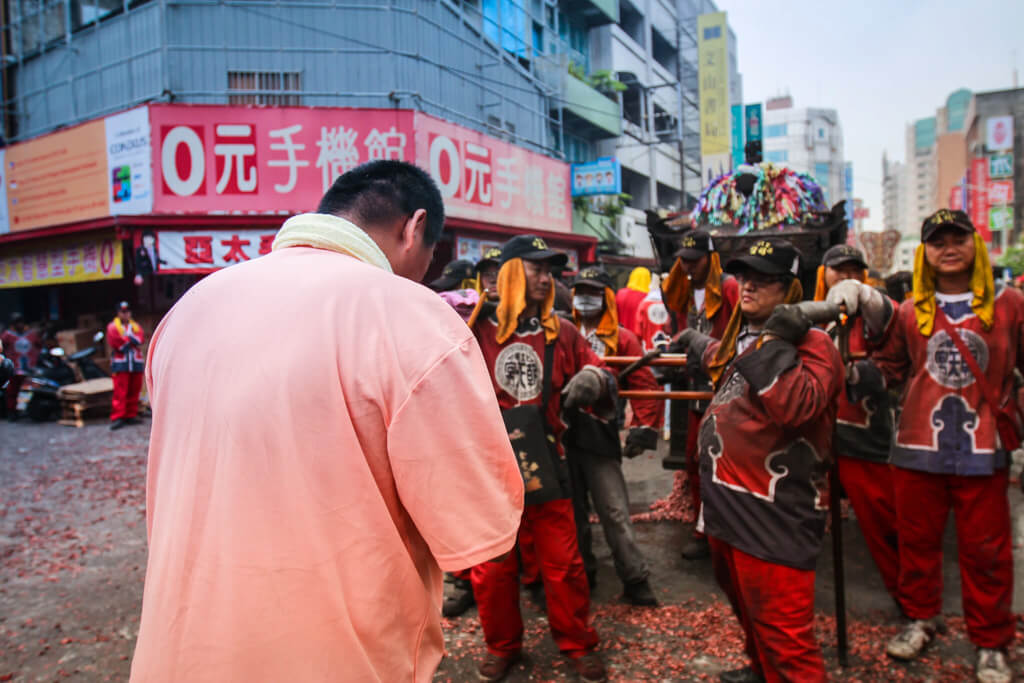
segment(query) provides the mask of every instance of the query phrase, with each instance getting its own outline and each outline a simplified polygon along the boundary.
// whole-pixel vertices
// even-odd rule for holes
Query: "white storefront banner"
[[[157,231],[156,255],[159,273],[208,273],[238,263],[254,259],[270,252],[277,228],[261,229],[222,230],[200,229],[192,231]]]
[[[151,165],[150,130],[148,107],[142,107],[105,118],[105,126],[108,178],[108,197],[110,214],[147,214],[153,210],[153,189]]]

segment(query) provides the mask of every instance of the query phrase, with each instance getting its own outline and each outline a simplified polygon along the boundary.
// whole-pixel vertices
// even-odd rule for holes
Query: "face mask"
[[[582,315],[587,316],[595,314],[601,311],[603,306],[603,297],[596,295],[582,295],[576,294],[573,299],[573,303],[574,309]]]

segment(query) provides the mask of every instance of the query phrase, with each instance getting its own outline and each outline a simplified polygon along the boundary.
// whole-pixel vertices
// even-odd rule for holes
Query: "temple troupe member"
[[[11,315],[10,326],[0,337],[6,349],[6,353],[14,368],[14,373],[8,381],[4,395],[5,399],[5,407],[8,419],[12,421],[17,420],[17,397],[21,387],[27,377],[35,367],[42,347],[42,339],[39,331],[28,327],[21,313],[16,312]]]
[[[480,350],[466,324],[436,294],[420,284],[444,225],[443,198],[427,173],[409,163],[373,160],[337,178],[314,213],[291,217],[277,234],[271,254],[209,275],[180,299],[153,335],[147,373],[154,412],[147,481],[148,566],[131,681],[430,681],[445,650],[440,621],[442,570],[457,571],[507,554],[514,544],[522,511],[523,485]]]
[[[813,629],[815,565],[824,536],[825,512],[822,501],[843,370],[839,354],[827,333],[815,327],[794,303],[800,301],[799,256],[791,244],[781,239],[760,240],[725,266],[740,281],[740,300],[719,342],[691,328],[681,332],[677,344],[700,360],[717,389],[700,425],[698,438],[702,495],[701,524],[709,539],[715,573],[745,631],[749,667],[721,674],[724,681],[825,681],[824,663]]]

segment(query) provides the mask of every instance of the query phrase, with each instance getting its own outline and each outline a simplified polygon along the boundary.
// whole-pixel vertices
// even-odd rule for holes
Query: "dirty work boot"
[[[122,428],[128,423],[123,419],[114,420],[110,425],[109,429],[112,431],[117,430]]]
[[[688,544],[682,549],[681,554],[682,558],[689,561],[694,561],[704,559],[710,557],[710,547],[706,536],[694,536]]]
[[[478,679],[490,683],[494,683],[503,679],[514,665],[518,662],[521,657],[519,653],[506,657],[502,657],[489,652],[488,651],[478,665]]]
[[[599,655],[594,652],[589,652],[581,657],[572,660],[575,669],[581,680],[591,683],[597,683],[606,680],[606,669]]]
[[[649,584],[647,579],[637,582],[624,584],[624,592],[623,596],[626,601],[634,605],[641,606],[656,606],[659,604]]]
[[[447,618],[452,618],[460,616],[466,612],[471,606],[475,604],[475,599],[470,582],[463,579],[457,579],[454,581],[455,591],[445,599],[442,606],[442,615]]]
[[[914,620],[899,634],[889,641],[886,651],[889,656],[900,660],[909,661],[915,659],[925,647],[929,643],[933,640],[937,631],[937,627],[934,619]]]
[[[724,683],[763,683],[765,679],[751,667],[747,666],[739,669],[721,672],[718,679]]]
[[[997,649],[979,648],[976,669],[976,676],[979,683],[1010,683],[1012,675],[1003,652]]]

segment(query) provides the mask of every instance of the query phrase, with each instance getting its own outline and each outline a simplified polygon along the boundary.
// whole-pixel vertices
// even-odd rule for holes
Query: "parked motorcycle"
[[[95,345],[68,356],[60,346],[44,350],[40,353],[37,365],[32,374],[26,378],[18,394],[16,406],[17,415],[27,415],[31,420],[39,422],[57,419],[60,414],[60,403],[57,391],[63,386],[78,382],[80,378],[86,380],[110,376],[96,365],[92,358],[98,350]],[[92,338],[95,343],[100,343],[105,336],[101,331]]]

